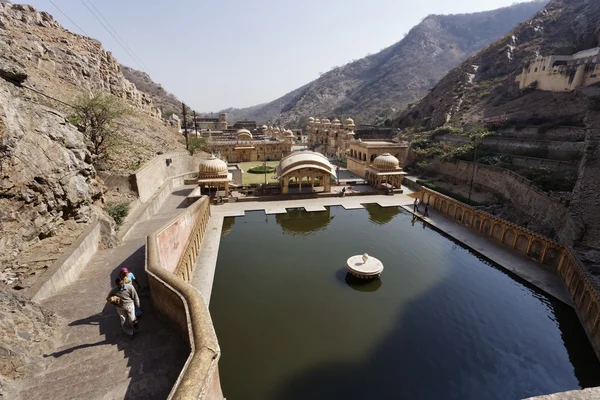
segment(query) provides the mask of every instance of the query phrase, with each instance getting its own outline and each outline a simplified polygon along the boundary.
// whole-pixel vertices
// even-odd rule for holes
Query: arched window
[[[361,160],[362,160],[362,152],[359,152],[358,155],[358,159]]]
[[[364,153],[362,159],[364,161],[366,161],[366,153]]]
[[[373,153],[370,158],[370,161],[373,162],[376,157],[375,153],[374,155]]]

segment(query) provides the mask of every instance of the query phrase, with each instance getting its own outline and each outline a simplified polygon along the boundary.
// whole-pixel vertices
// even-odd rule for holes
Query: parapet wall
[[[482,164],[474,163],[460,160],[452,162],[440,162],[437,166],[437,170],[441,173],[454,179],[464,182],[470,182],[472,176],[475,185],[489,189],[512,201],[517,208],[536,219],[546,226],[552,228],[557,232],[564,226],[568,212],[567,205],[561,199],[552,197],[535,187],[532,182],[509,170]]]
[[[598,357],[600,358],[600,331],[599,327],[600,293],[600,286],[597,279],[579,262],[573,250],[541,235],[472,207],[430,189],[422,187],[421,192],[421,202],[430,205],[436,210],[460,224],[486,235],[500,243],[517,251],[559,274],[567,288],[578,316]]]
[[[140,202],[144,203],[150,199],[164,183],[169,178],[192,172],[197,171],[201,157],[195,156],[191,156],[187,152],[180,152],[164,154],[156,157],[139,170],[133,174],[133,182],[139,196]],[[169,164],[166,160],[170,160]]]
[[[207,197],[203,197],[178,216],[147,237],[146,264],[152,300],[157,310],[177,327],[190,347],[190,355],[177,381],[170,394],[168,399],[191,399],[224,400],[219,379],[218,366],[220,351],[212,321],[206,302],[198,290],[189,284],[193,265],[199,254],[200,243],[204,234],[210,214],[209,201]],[[182,271],[188,272],[175,274]]]

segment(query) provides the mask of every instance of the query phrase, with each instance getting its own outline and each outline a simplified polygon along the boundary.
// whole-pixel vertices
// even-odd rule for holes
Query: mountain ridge
[[[231,119],[255,119],[262,123],[268,120],[281,124],[297,124],[302,117],[325,115],[352,116],[358,121],[379,123],[399,110],[416,101],[447,72],[469,56],[505,34],[515,26],[541,9],[547,0],[522,3],[494,10],[468,14],[429,15],[409,31],[403,39],[377,53],[335,68],[313,81],[269,103],[241,109],[226,109],[221,112],[229,112]]]

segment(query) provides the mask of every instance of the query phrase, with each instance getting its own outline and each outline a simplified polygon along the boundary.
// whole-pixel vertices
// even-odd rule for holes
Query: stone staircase
[[[157,214],[150,220],[134,226],[121,246],[117,248],[99,251],[86,267],[78,280],[41,304],[57,312],[63,319],[63,326],[51,354],[45,355],[43,370],[31,378],[20,383],[17,399],[30,400],[45,399],[163,399],[167,397],[185,363],[188,353],[185,341],[158,316],[153,309],[149,295],[146,277],[144,271],[146,235],[180,212],[187,192],[181,190],[171,195]],[[122,332],[115,308],[105,302],[105,298],[118,272],[123,266],[132,270],[142,285],[140,295],[143,314],[140,318],[140,330],[132,339]]]

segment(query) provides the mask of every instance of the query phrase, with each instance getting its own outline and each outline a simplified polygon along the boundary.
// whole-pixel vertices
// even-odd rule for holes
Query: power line
[[[116,35],[123,43],[125,47],[129,50],[137,62],[138,61],[149,73],[149,69],[142,61],[133,50],[127,43],[119,34],[118,32],[109,22],[98,9],[94,6],[93,2],[89,1],[88,2],[91,6],[100,16],[113,31]]]
[[[144,69],[141,65],[129,51],[124,46],[102,21],[87,4],[84,0],[80,0],[82,3],[90,12],[95,18],[104,28],[113,38],[119,45],[132,59],[138,66],[140,69],[144,70]]]
[[[63,15],[76,27],[81,31],[84,35],[89,37],[89,35],[80,27],[64,12],[51,0],[48,1]]]
[[[3,77],[3,79],[15,85],[15,86],[24,88],[43,96],[58,102],[66,106],[70,107],[74,109],[78,109],[79,108],[75,106],[67,103],[44,93],[38,90],[25,85],[21,82],[16,81],[9,78]]]

